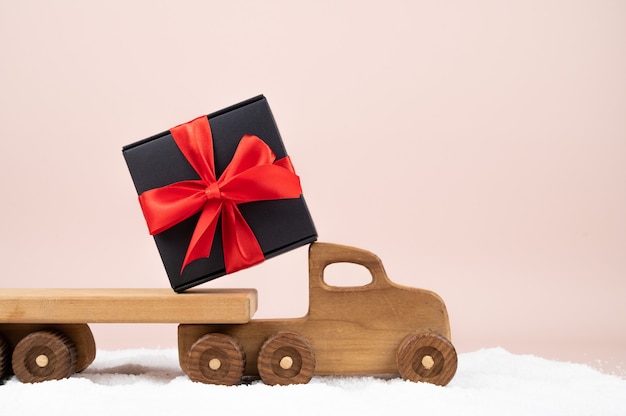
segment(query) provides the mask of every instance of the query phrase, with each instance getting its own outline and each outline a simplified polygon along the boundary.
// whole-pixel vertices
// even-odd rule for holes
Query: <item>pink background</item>
[[[626,3],[619,1],[548,1],[368,2],[135,2],[1,1],[0,6],[0,124],[3,134],[0,143],[0,258],[2,287],[170,287],[141,214],[121,152],[122,146],[260,93],[267,96],[303,185],[321,240],[357,246],[377,252],[394,282],[435,290],[445,299],[451,318],[454,343],[460,353],[490,346],[557,359],[590,363],[612,371],[626,360],[626,62]],[[259,317],[288,317],[307,313],[307,249],[300,249],[207,286],[258,287],[260,299]],[[94,330],[100,348],[171,347],[176,345],[174,325],[95,325]]]

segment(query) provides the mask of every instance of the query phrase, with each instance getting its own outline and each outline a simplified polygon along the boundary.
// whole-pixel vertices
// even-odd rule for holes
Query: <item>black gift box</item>
[[[315,241],[317,237],[316,231],[304,199],[301,195],[300,198],[250,202],[238,205],[240,211],[255,235],[266,259]],[[288,156],[266,99],[261,95],[238,104],[208,115],[213,140],[215,168],[217,179],[230,162],[243,135],[255,135],[262,139],[272,150],[278,159]],[[179,181],[199,179],[198,175],[177,146],[170,132],[166,131],[123,148],[123,153],[138,195],[148,190],[165,186]],[[199,213],[158,234],[154,238],[173,289],[180,292],[226,274],[223,255],[221,221],[218,225],[209,257],[196,260],[187,265],[181,275],[181,268],[190,240],[199,217]]]

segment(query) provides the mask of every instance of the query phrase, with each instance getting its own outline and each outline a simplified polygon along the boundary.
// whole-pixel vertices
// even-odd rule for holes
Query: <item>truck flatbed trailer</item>
[[[257,308],[257,291],[253,289],[225,289],[191,290],[180,295],[169,289],[20,289],[0,289],[0,381],[13,372],[22,382],[35,382],[68,377],[87,368],[95,360],[96,346],[88,323],[204,323],[243,324],[249,322]]]
[[[21,289],[0,289],[0,324],[5,323],[143,323],[223,323],[240,324],[249,322],[257,308],[257,293],[255,289],[229,289],[191,290],[178,295],[169,289]]]

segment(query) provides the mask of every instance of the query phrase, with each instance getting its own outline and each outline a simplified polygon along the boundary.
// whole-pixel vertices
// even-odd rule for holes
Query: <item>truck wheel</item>
[[[67,378],[74,374],[76,365],[77,355],[76,348],[72,341],[63,334],[46,331],[38,331],[30,334],[23,338],[14,349],[12,360],[13,371],[19,380],[26,383],[30,383]]]
[[[397,362],[400,375],[406,380],[410,380],[416,382],[426,382],[442,386],[448,384],[455,374],[457,367],[457,354],[452,344],[443,336],[433,331],[426,331],[415,334],[412,334],[405,337],[397,351]]]
[[[215,333],[213,334],[207,334],[198,339],[192,346],[188,354],[187,369],[187,374],[192,381],[211,384],[232,385],[239,383],[243,375],[245,366],[245,353],[241,345],[236,339],[224,334]]]
[[[261,378],[265,384],[272,385],[305,384],[309,382],[313,375],[315,367],[315,358],[313,350],[311,346],[307,340],[295,332],[279,332],[269,337],[262,346],[258,358],[258,371]]]
[[[3,381],[7,376],[10,368],[10,351],[8,343],[0,335],[0,385]]]

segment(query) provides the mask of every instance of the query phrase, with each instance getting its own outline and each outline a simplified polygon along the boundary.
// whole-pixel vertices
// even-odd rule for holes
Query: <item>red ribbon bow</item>
[[[183,181],[146,191],[138,197],[151,235],[157,234],[201,211],[199,219],[191,239],[181,270],[181,274],[186,266],[194,260],[209,257],[219,216],[222,215],[222,234],[226,272],[231,273],[261,262],[265,259],[262,250],[254,234],[240,212],[237,204],[255,201],[297,198],[302,194],[299,178],[295,173],[288,156],[278,160],[268,145],[256,136],[248,135],[243,136],[230,163],[218,180],[215,173],[212,133],[207,117],[203,116],[169,130],[177,145],[201,179]]]

